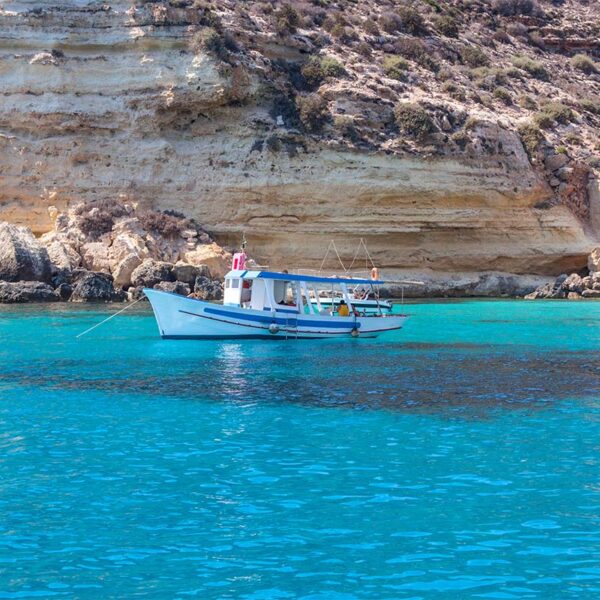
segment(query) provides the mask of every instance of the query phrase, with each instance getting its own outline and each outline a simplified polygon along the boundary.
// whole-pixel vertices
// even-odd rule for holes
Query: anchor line
[[[75,336],[77,339],[97,328],[110,320],[115,317],[124,312],[145,298],[144,295],[138,299],[121,310],[111,315],[107,318],[91,327],[83,332]]]

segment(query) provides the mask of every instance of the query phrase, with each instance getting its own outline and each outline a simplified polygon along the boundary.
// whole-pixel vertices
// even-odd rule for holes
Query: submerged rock
[[[50,282],[52,267],[47,251],[35,237],[29,228],[0,221],[0,279],[7,281],[35,281]]]
[[[12,282],[0,281],[0,303],[16,303],[39,302],[53,302],[61,300],[51,286],[45,283],[32,281],[22,281]]]

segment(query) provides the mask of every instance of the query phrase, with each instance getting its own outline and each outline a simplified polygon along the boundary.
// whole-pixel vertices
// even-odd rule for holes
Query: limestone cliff
[[[63,209],[78,202],[120,198],[155,210],[174,209],[194,218],[221,242],[235,244],[245,231],[256,259],[274,266],[317,266],[332,236],[346,254],[351,254],[359,237],[365,238],[376,261],[384,268],[444,271],[496,271],[550,275],[582,268],[600,233],[600,196],[597,173],[600,77],[593,62],[598,50],[598,5],[593,2],[534,3],[542,12],[506,13],[499,2],[294,2],[292,6],[279,2],[116,2],[19,0],[2,2],[0,15],[0,219],[26,225],[39,235],[51,229],[50,206]],[[575,69],[572,54],[586,50],[590,62]],[[404,117],[406,106],[425,111]]]

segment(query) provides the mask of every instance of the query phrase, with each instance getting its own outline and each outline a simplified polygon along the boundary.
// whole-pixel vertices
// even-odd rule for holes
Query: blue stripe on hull
[[[276,324],[289,326],[291,321],[296,321],[296,326],[313,327],[322,327],[336,329],[347,329],[360,328],[360,320],[353,323],[348,323],[313,321],[303,319],[301,314],[293,319],[258,315],[247,315],[236,312],[230,312],[225,310],[208,307],[203,311],[210,314],[215,314],[233,319],[244,320],[261,323],[269,324],[276,323]]]

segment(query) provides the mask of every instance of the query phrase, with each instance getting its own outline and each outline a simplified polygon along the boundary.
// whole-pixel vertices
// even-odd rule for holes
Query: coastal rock
[[[111,262],[109,255],[109,249],[108,245],[100,241],[95,242],[89,242],[82,245],[81,250],[83,267],[89,271],[110,273]]]
[[[132,272],[131,279],[132,285],[135,287],[141,286],[146,287],[153,287],[158,283],[165,281],[173,281],[174,278],[172,273],[173,265],[167,262],[150,259],[146,259]]]
[[[600,289],[586,289],[585,291],[584,289],[581,295],[584,298],[600,298]]]
[[[50,282],[52,268],[47,250],[42,247],[29,228],[1,222],[0,227],[0,280],[11,281],[21,281],[19,280]]]
[[[124,231],[116,236],[113,240],[109,253],[115,285],[121,287],[126,287],[131,284],[132,276],[135,269],[142,264],[143,260],[149,256],[149,252],[143,239],[140,235],[128,231]]]
[[[71,285],[67,283],[61,283],[55,288],[55,292],[58,297],[63,301],[68,301],[72,294],[73,289]]]
[[[183,260],[190,264],[198,267],[205,266],[210,270],[210,274],[216,278],[223,278],[226,273],[230,270],[232,255],[214,242],[207,244],[199,245],[192,250],[183,254]]]
[[[600,246],[593,249],[588,258],[587,265],[590,273],[600,272]]]
[[[113,279],[110,274],[101,272],[80,271],[75,273],[75,281],[70,299],[71,302],[118,301],[125,299],[125,293],[115,291],[113,284]]]
[[[573,273],[564,280],[562,284],[562,288],[568,292],[574,292],[579,294],[583,291],[584,287],[583,279],[579,274]]]
[[[181,281],[169,282],[171,281],[164,281],[155,285],[154,289],[162,291],[167,292],[173,293],[185,296],[189,295],[191,291],[190,285]]]
[[[53,266],[58,269],[63,269],[72,270],[81,266],[81,257],[75,249],[70,244],[60,240],[55,240],[45,245],[50,260]]]
[[[200,274],[206,274],[202,272],[202,268],[182,261],[178,261],[173,268],[173,272],[174,276],[177,281],[184,282],[193,287],[196,279]]]
[[[193,296],[199,299],[208,301],[215,300],[221,300],[223,297],[223,284],[219,281],[213,280],[207,277],[201,275],[196,278]]]
[[[61,299],[55,292],[51,286],[45,283],[33,281],[20,281],[14,282],[0,281],[0,303],[16,303],[39,302],[54,302]]]

